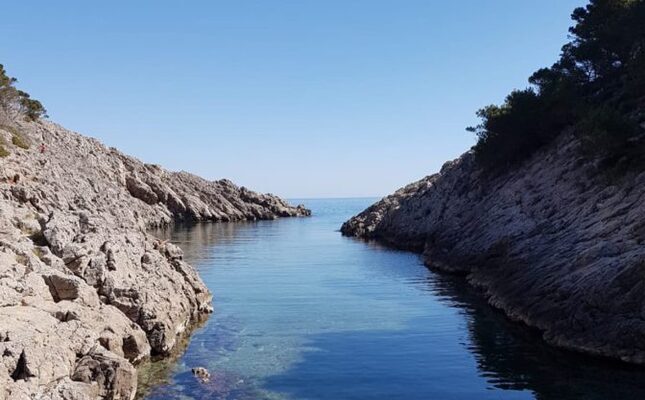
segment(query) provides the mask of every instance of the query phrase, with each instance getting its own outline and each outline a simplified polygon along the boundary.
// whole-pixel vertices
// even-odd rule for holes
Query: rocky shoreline
[[[150,357],[168,355],[192,324],[211,311],[211,295],[193,268],[184,261],[181,249],[148,233],[148,229],[186,220],[224,222],[310,215],[303,206],[293,207],[275,196],[258,194],[226,180],[208,181],[185,172],[169,172],[156,165],[145,164],[97,141],[66,130],[51,122],[16,122],[11,130],[0,127],[0,139],[6,144],[19,132],[24,143],[5,145],[11,153],[0,160],[0,399],[133,399],[137,386],[136,364]]]
[[[472,151],[444,165],[440,172],[405,187],[378,202],[343,224],[341,231],[344,235],[379,241],[393,246],[423,253],[424,262],[431,268],[464,275],[471,284],[481,289],[491,305],[504,311],[510,318],[541,330],[546,341],[553,345],[589,354],[617,359],[630,363],[645,364],[645,211],[645,171],[632,171],[620,176],[611,175],[598,164],[581,156],[578,141],[571,135],[563,134],[556,142],[538,152],[520,166],[496,176],[485,176],[477,166]]]

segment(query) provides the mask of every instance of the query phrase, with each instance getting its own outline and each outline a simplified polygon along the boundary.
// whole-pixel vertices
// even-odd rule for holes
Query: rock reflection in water
[[[475,357],[482,376],[486,377],[491,384],[502,389],[528,389],[535,393],[536,399],[583,399],[587,400],[626,399],[645,399],[645,369],[636,366],[592,357],[558,349],[546,344],[541,338],[541,333],[522,324],[509,321],[501,311],[494,309],[482,300],[482,294],[468,285],[462,277],[445,275],[435,275],[428,278],[429,290],[442,297],[455,306],[463,309],[468,317],[468,326],[470,341],[467,347]]]

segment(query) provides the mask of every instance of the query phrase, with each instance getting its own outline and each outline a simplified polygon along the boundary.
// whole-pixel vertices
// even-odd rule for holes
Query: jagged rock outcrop
[[[136,364],[152,354],[163,356],[171,351],[182,333],[211,309],[211,295],[192,267],[183,261],[183,253],[176,245],[158,240],[146,232],[149,228],[167,225],[176,220],[225,221],[269,219],[310,214],[303,206],[293,207],[275,196],[258,194],[224,180],[210,182],[187,173],[167,172],[159,166],[144,164],[94,140],[68,131],[50,122],[17,123],[16,127],[32,145],[28,150],[7,144],[11,155],[0,159],[0,399],[133,399],[136,389]],[[10,144],[11,133],[0,128],[0,138]]]
[[[427,265],[442,270],[466,274],[468,281],[481,288],[491,304],[501,309],[510,317],[542,330],[546,341],[555,345],[587,353],[615,358],[634,363],[645,364],[645,171],[632,171],[622,176],[613,175],[580,155],[579,144],[571,135],[565,134],[549,147],[540,151],[519,167],[494,177],[482,175],[471,152],[443,166],[440,172],[410,185],[385,198],[345,223],[340,230],[346,235],[378,240],[402,248],[422,252]]]

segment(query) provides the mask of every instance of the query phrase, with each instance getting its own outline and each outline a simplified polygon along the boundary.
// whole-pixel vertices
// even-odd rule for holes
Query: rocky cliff
[[[172,244],[156,239],[147,232],[148,228],[167,225],[176,220],[225,221],[269,219],[310,214],[304,207],[293,207],[275,196],[258,194],[224,180],[211,182],[184,172],[169,172],[155,165],[144,164],[94,140],[68,131],[50,122],[36,122],[0,127],[0,139],[9,155],[0,158],[0,399],[133,399],[136,389],[136,363],[152,355],[162,356],[170,352],[183,332],[210,310],[211,295],[191,266],[182,261],[182,251]]]
[[[399,247],[421,252],[428,267],[465,274],[469,282],[481,289],[492,305],[502,310],[511,318],[543,331],[544,339],[551,344],[591,354],[610,357],[634,363],[645,364],[645,171],[634,171],[618,176],[602,170],[599,165],[580,156],[579,143],[571,136],[564,134],[552,145],[540,151],[520,166],[497,176],[482,175],[471,151],[443,166],[440,172],[410,185],[385,198],[345,223],[340,231],[345,235],[377,240]]]

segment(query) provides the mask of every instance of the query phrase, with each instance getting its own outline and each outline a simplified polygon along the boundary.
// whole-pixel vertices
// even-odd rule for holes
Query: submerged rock
[[[137,160],[50,122],[18,123],[19,129],[31,143],[44,143],[47,150],[12,148],[10,155],[0,163],[0,399],[131,399],[136,393],[137,377],[133,366],[152,354],[162,356],[169,353],[189,326],[211,311],[211,295],[192,267],[184,261],[182,249],[172,244],[160,241],[146,231],[150,228],[168,225],[176,220],[233,221],[310,215],[304,207],[293,207],[275,196],[253,193],[226,180],[208,181],[184,172],[176,173]],[[9,134],[0,128],[0,138]]]
[[[211,376],[209,372],[206,368],[200,367],[196,367],[191,370],[194,376],[202,382],[207,382],[210,380],[210,376]]]
[[[492,305],[503,310],[511,318],[541,329],[548,343],[587,353],[610,357],[633,363],[645,364],[645,200],[645,171],[633,171],[620,178],[609,178],[594,162],[581,158],[577,141],[572,136],[564,135],[552,145],[539,152],[519,167],[494,177],[482,175],[471,152],[443,166],[440,172],[412,184],[381,200],[345,223],[340,230],[345,235],[373,239],[398,247],[422,252],[427,265],[437,269],[465,274],[469,282],[481,288]]]

